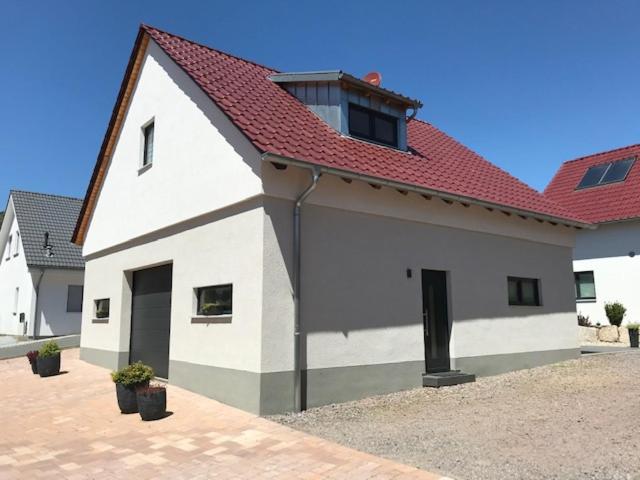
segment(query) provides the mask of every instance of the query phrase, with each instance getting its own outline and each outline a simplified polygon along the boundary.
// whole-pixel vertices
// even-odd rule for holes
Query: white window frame
[[[17,231],[15,233],[15,242],[13,256],[18,256],[20,247],[20,233],[21,232]]]
[[[13,239],[13,235],[9,235],[7,243],[6,251],[6,255],[5,259],[10,261],[11,255],[12,243]]]
[[[140,129],[140,147],[139,164],[138,173],[139,175],[150,169],[153,166],[155,157],[156,145],[155,132],[156,134],[155,116],[149,120],[142,125]],[[145,164],[146,138],[145,132],[147,128],[153,124],[153,152],[151,158],[149,162]]]

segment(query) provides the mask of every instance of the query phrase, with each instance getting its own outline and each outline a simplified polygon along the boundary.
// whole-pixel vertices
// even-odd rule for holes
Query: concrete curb
[[[50,340],[54,340],[57,342],[61,349],[76,348],[80,346],[80,335],[78,334],[65,336],[45,338],[43,339],[33,340],[22,342],[16,344],[3,346],[0,347],[0,360],[24,356],[28,351],[37,350],[46,342]]]

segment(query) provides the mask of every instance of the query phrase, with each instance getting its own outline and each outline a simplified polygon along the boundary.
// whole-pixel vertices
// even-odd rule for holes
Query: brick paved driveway
[[[160,421],[145,423],[136,415],[121,415],[117,408],[114,389],[106,370],[80,361],[76,349],[63,351],[62,369],[69,372],[55,377],[44,378],[31,374],[26,358],[0,361],[0,479],[26,478],[111,479],[171,478],[176,479],[250,479],[263,478],[286,479],[412,479],[435,480],[442,477],[344,447],[285,427],[173,386],[168,387],[168,408],[174,414]]]

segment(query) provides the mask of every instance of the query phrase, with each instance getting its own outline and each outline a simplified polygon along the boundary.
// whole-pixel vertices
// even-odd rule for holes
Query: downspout
[[[293,217],[293,238],[294,270],[293,274],[294,280],[293,296],[294,302],[294,411],[299,412],[302,410],[301,360],[301,345],[300,336],[301,324],[300,317],[301,253],[301,239],[300,216],[301,207],[307,198],[315,189],[321,175],[320,169],[314,166],[311,170],[312,178],[312,182],[300,195],[295,202]]]
[[[44,275],[45,271],[44,269],[40,269],[40,275],[36,284],[35,291],[36,298],[35,305],[35,311],[33,317],[33,328],[32,339],[37,339],[36,334],[37,328],[39,331],[39,315],[38,315],[40,295],[39,294],[40,285]]]

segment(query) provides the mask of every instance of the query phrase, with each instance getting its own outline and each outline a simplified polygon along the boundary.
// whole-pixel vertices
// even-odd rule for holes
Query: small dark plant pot
[[[33,374],[38,374],[37,359],[36,359],[32,362],[30,362],[31,367]]]
[[[148,382],[143,382],[143,383],[126,386],[116,382],[116,388],[117,400],[121,413],[125,414],[138,413],[138,405],[136,395],[136,389],[142,387],[148,386]]]
[[[137,399],[140,415],[143,421],[157,420],[166,417],[166,389],[150,387],[138,392]]]
[[[631,348],[639,348],[639,331],[636,329],[632,329],[634,330],[629,330],[629,334],[630,344]]]
[[[38,374],[42,377],[47,377],[51,376],[58,375],[60,371],[60,353],[57,353],[56,355],[45,357],[38,356],[36,369]]]

